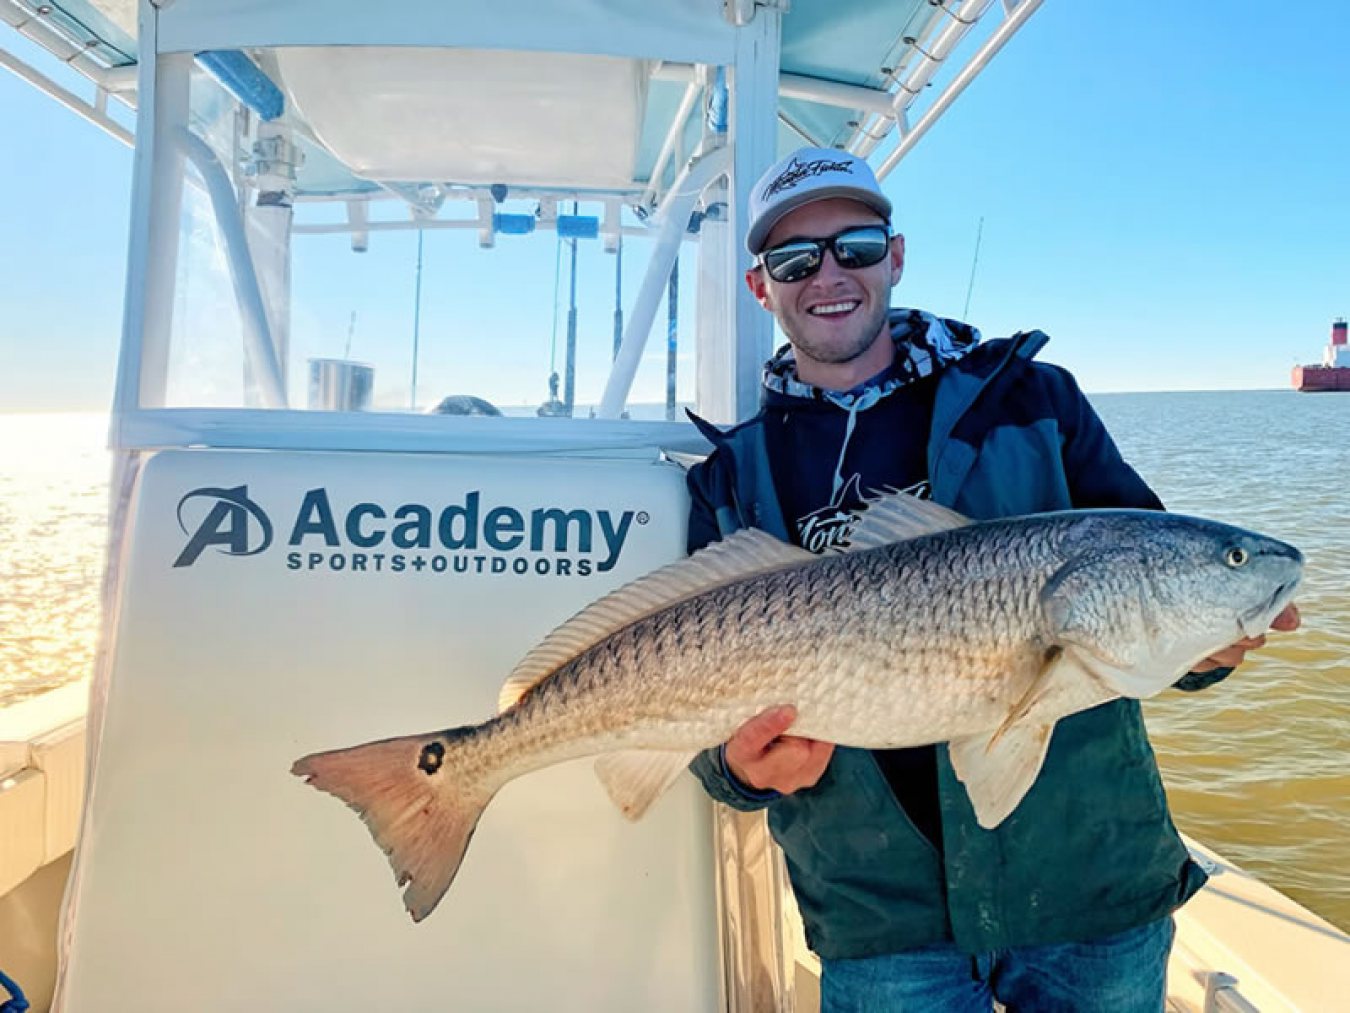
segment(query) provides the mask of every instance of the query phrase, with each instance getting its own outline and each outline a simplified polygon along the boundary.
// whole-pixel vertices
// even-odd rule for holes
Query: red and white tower
[[[1323,366],[1337,368],[1350,368],[1350,346],[1347,342],[1347,332],[1348,328],[1346,320],[1339,317],[1332,325],[1330,341],[1324,351]]]

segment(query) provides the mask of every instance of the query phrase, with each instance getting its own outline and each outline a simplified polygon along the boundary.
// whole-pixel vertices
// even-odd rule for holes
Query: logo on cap
[[[853,162],[828,159],[817,159],[807,162],[801,162],[794,156],[783,172],[766,186],[762,196],[765,200],[782,191],[794,187],[804,180],[830,172],[853,172]]]

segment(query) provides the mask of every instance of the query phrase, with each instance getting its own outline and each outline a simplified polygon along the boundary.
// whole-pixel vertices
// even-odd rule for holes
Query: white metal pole
[[[284,390],[287,382],[290,344],[291,270],[291,227],[294,209],[288,204],[278,203],[246,207],[244,213],[250,250],[265,308],[269,338]]]
[[[286,391],[256,270],[250,254],[244,222],[237,206],[237,196],[223,167],[209,146],[184,124],[174,136],[203,178],[222,237],[240,314],[247,360],[258,385],[261,404],[269,408],[286,408]]]
[[[293,194],[295,177],[282,166],[272,165],[269,171],[255,177],[253,190],[237,183],[233,188],[242,196],[238,202],[245,225],[249,250],[264,303],[273,353],[281,374],[283,389],[288,377],[291,317]],[[268,144],[275,144],[278,151],[291,150],[291,128],[275,122],[258,124],[257,139]]]
[[[730,311],[735,324],[731,335],[734,349],[731,407],[735,420],[746,418],[758,409],[762,366],[771,351],[773,322],[740,279],[753,263],[743,243],[748,230],[747,213],[752,185],[777,158],[779,61],[781,16],[776,8],[760,7],[752,23],[737,33],[735,60],[731,75],[730,124],[734,158],[729,189],[729,229],[726,234],[733,246],[727,261],[736,268],[729,282],[734,301]]]
[[[736,421],[733,395],[734,349],[732,339],[734,294],[731,287],[742,284],[736,273],[737,262],[732,249],[734,232],[724,213],[719,219],[705,218],[701,226],[698,245],[695,327],[695,411],[704,418],[717,424],[730,424]]]
[[[897,104],[907,106],[921,93],[956,46],[971,30],[992,4],[993,0],[969,0],[958,10],[945,11],[948,21],[926,50],[920,50],[924,57],[898,82]]]
[[[127,146],[134,145],[134,137],[131,131],[112,120],[106,113],[106,92],[100,88],[96,104],[92,105],[54,82],[5,50],[0,48],[0,66],[9,70],[33,86]]]
[[[655,200],[661,189],[660,184],[668,162],[682,133],[702,89],[700,83],[694,80],[687,85],[680,104],[653,167],[646,190],[639,203],[644,206]]]
[[[779,75],[778,97],[800,99],[823,105],[847,109],[857,109],[890,117],[894,117],[893,104],[894,96],[887,90],[817,79],[786,73]]]
[[[884,179],[1017,31],[1041,5],[1042,0],[1021,0],[1012,15],[1004,21],[978,52],[919,119],[877,170],[877,179]]]
[[[880,117],[868,116],[853,136],[857,140],[848,147],[861,158],[868,158],[893,127],[897,125],[903,138],[908,129],[906,114],[926,84],[954,48],[986,12],[993,0],[959,0],[954,4],[935,8],[922,35],[912,41],[914,51],[919,54],[918,60],[909,65],[892,93],[893,109]]]
[[[181,147],[171,142],[172,132],[187,124],[191,54],[158,55],[152,51],[156,35],[143,36],[135,155],[133,162],[133,198],[122,348],[116,402],[118,412],[164,406],[167,398],[168,364],[182,207],[183,169]],[[142,29],[156,18],[152,12],[141,18]]]
[[[424,231],[419,228],[418,233],[415,284],[413,336],[409,411],[417,411],[417,381],[420,350],[420,323],[422,300],[422,279],[424,256]]]
[[[778,93],[780,97],[797,98],[824,105],[850,109],[860,109],[891,117],[894,95],[887,90],[833,81],[790,73],[781,73],[778,78]],[[663,63],[653,74],[653,79],[681,82],[693,82],[697,80],[698,66],[687,63]],[[683,120],[677,113],[677,123]]]
[[[613,364],[597,414],[598,418],[615,419],[620,418],[661,300],[666,290],[667,280],[678,253],[693,209],[704,189],[727,170],[730,160],[727,148],[714,150],[693,163],[672,186],[661,213],[662,225],[643,282],[628,321],[620,348]]]

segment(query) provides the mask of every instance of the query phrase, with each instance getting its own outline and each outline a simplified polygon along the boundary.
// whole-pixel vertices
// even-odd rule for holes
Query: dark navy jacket
[[[743,811],[767,807],[770,830],[782,847],[811,948],[825,959],[866,957],[952,939],[965,952],[1101,938],[1158,919],[1182,905],[1206,880],[1173,827],[1137,701],[1121,699],[1059,721],[1040,777],[1014,813],[995,830],[981,829],[943,746],[937,749],[942,853],[912,825],[869,751],[839,747],[819,784],[788,796],[756,799],[727,775],[716,749],[699,756],[691,767],[713,797]],[[927,457],[932,499],[977,520],[1078,507],[1162,507],[1158,499],[1123,458],[1068,372],[1031,360],[1048,339],[1038,331],[982,344],[939,370]],[[788,535],[770,472],[762,413],[727,432],[703,425],[716,450],[690,473],[690,551],[741,527],[755,526],[786,540]]]

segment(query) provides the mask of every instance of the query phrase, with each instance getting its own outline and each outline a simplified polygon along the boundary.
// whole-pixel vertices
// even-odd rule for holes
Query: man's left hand
[[[1196,666],[1193,671],[1204,672],[1219,668],[1235,668],[1243,662],[1248,651],[1260,648],[1266,644],[1266,636],[1244,638],[1232,645],[1207,657]],[[1297,629],[1300,625],[1300,616],[1297,606],[1291,603],[1272,621],[1271,628],[1276,631],[1289,632]]]

